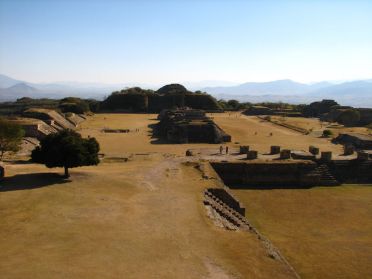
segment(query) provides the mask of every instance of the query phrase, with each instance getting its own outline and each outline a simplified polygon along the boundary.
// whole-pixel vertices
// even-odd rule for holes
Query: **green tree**
[[[80,134],[72,130],[64,130],[58,133],[51,134],[42,139],[39,146],[34,149],[31,156],[33,162],[45,164],[48,168],[59,167],[63,167],[65,171],[65,178],[69,177],[69,168],[72,168],[81,166],[96,165],[99,163],[98,155],[99,149],[99,145],[95,138],[88,138],[86,139],[82,138]]]
[[[239,101],[235,100],[229,100],[227,103],[228,107],[230,107],[232,109],[237,110],[240,104]]]
[[[333,134],[331,130],[327,129],[325,130],[323,130],[322,136],[327,138],[332,136]]]
[[[1,161],[5,152],[17,152],[20,148],[24,134],[24,132],[23,128],[19,125],[13,122],[3,119],[0,118],[0,159]]]

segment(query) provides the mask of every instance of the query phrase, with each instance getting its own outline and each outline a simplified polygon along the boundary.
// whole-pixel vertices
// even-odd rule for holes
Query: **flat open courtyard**
[[[190,148],[219,148],[220,144],[168,144],[152,136],[152,125],[157,122],[156,115],[142,114],[96,114],[85,121],[79,130],[83,135],[96,137],[100,144],[104,159],[99,166],[71,169],[71,180],[64,181],[55,173],[62,174],[62,169],[48,169],[41,165],[10,161],[6,165],[6,178],[0,185],[0,264],[1,278],[295,278],[286,265],[270,258],[261,243],[253,233],[227,230],[216,226],[208,216],[202,202],[204,188],[216,186],[214,179],[204,179],[194,165],[185,164],[184,152]],[[302,278],[372,278],[372,186],[349,185],[337,187],[317,187],[310,189],[234,190],[233,192],[246,207],[246,217],[269,239],[276,245]],[[326,151],[342,152],[341,146],[331,144],[327,139],[303,135],[294,131],[251,117],[225,113],[211,115],[219,126],[233,137],[229,146],[249,145],[260,152],[267,152],[271,145],[306,151],[309,145],[315,145]],[[103,133],[103,128],[120,129],[131,129],[130,133]]]

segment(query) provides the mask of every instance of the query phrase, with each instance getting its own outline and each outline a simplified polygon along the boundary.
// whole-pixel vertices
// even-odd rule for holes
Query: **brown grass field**
[[[95,136],[100,143],[105,159],[96,167],[84,167],[71,170],[71,179],[65,182],[55,173],[62,174],[62,169],[49,169],[40,165],[16,162],[6,163],[6,178],[0,185],[0,278],[294,278],[285,265],[268,257],[267,252],[254,234],[227,230],[215,226],[207,216],[202,201],[202,189],[215,185],[213,180],[204,180],[196,168],[182,164],[185,149],[215,146],[206,144],[190,144],[174,145],[161,143],[152,137],[150,125],[156,123],[156,115],[138,114],[96,114],[83,123],[80,132],[85,136]],[[372,278],[372,244],[372,186],[351,185],[331,188],[320,187],[304,190],[244,190],[234,191],[236,195],[247,207],[247,216],[258,229],[276,245],[303,278]],[[254,149],[264,152],[272,145],[305,150],[311,144],[319,146],[323,150],[341,151],[341,147],[331,144],[325,139],[303,135],[270,123],[261,122],[257,118],[225,114],[213,114],[214,121],[234,137],[231,145],[250,144]],[[140,129],[127,134],[101,133],[103,127],[118,129]],[[130,158],[128,162],[121,161],[122,157]]]
[[[318,187],[310,189],[246,190],[233,190],[234,194],[246,207],[248,219],[284,253],[288,260],[303,278],[372,278],[372,263],[372,185],[366,186],[350,185],[337,187]]]
[[[277,121],[280,123],[284,123],[292,125],[309,131],[313,131],[314,134],[320,134],[324,129],[328,129],[332,131],[333,137],[337,137],[341,133],[350,133],[371,134],[371,130],[364,127],[343,127],[345,126],[324,122],[320,122],[318,118],[290,117],[271,116],[272,120]]]

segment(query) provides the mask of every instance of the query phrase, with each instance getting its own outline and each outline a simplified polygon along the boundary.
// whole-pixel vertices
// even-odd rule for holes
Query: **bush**
[[[323,131],[322,136],[326,138],[331,137],[333,134],[331,130],[327,129]]]
[[[65,113],[70,112],[78,114],[83,114],[90,111],[90,107],[88,102],[82,99],[74,97],[68,97],[61,100],[60,99],[59,106],[60,110]]]
[[[2,119],[0,119],[0,160],[2,160],[2,158],[5,152],[14,152],[19,151],[22,140],[23,137],[25,132],[21,126],[10,121]]]

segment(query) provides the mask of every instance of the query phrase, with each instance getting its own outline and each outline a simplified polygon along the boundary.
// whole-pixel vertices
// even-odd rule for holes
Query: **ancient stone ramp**
[[[292,266],[281,253],[279,249],[274,246],[271,241],[264,236],[255,228],[251,224],[245,217],[245,216],[230,206],[231,205],[234,207],[238,206],[240,209],[240,204],[236,199],[234,203],[228,200],[231,198],[234,199],[233,197],[223,189],[217,188],[209,188],[204,191],[204,198],[203,202],[207,210],[208,216],[213,220],[215,225],[222,227],[229,230],[240,230],[254,233],[260,241],[267,251],[268,256],[285,264],[288,268],[293,274],[295,278],[300,278],[299,274],[296,271]],[[215,195],[217,192],[220,197],[223,190],[226,192],[227,203],[222,200],[222,199],[226,200],[225,198],[220,199],[220,198]]]
[[[241,213],[240,213],[214,194],[214,189],[211,188],[204,191],[204,205],[208,208],[210,215],[208,215],[214,219],[215,223],[227,229],[234,230],[240,229],[243,230],[249,230],[250,226],[248,222]],[[223,191],[223,189],[217,189]]]
[[[34,118],[49,122],[55,122],[50,125],[57,129],[58,129],[56,126],[60,127],[62,129],[74,129],[75,125],[66,119],[64,116],[57,112],[53,110],[45,109],[38,109],[34,108],[26,110],[23,114],[23,115],[27,117]]]
[[[81,122],[85,121],[85,117],[84,119],[81,115],[73,113],[67,113],[66,115],[65,113],[65,118],[74,125],[76,126],[80,124]]]

